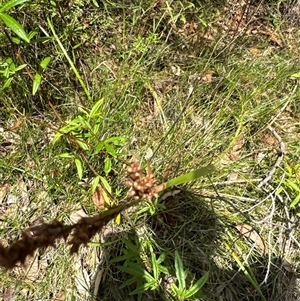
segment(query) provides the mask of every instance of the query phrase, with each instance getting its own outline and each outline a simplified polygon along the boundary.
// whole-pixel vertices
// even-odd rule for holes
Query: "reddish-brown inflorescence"
[[[129,178],[126,182],[126,187],[130,187],[129,196],[135,199],[140,199],[144,198],[150,201],[154,197],[158,197],[157,191],[157,187],[155,186],[156,180],[151,170],[149,162],[146,175],[143,174],[142,169],[137,159],[134,158],[132,163],[127,169],[128,174]]]

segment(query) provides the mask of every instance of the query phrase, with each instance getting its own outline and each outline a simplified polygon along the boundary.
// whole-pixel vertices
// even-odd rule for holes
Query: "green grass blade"
[[[300,194],[298,194],[298,196],[291,202],[290,207],[291,208],[293,208],[299,203],[300,199]]]
[[[92,98],[82,78],[76,68],[68,54],[60,40],[57,35],[54,29],[54,27],[52,23],[48,17],[47,20],[47,21],[50,28],[52,32],[55,39],[63,53],[67,59],[76,77],[80,83],[89,101],[92,102]]]
[[[249,272],[246,268],[241,261],[238,256],[232,249],[224,240],[223,242],[226,248],[230,253],[241,269],[247,278],[253,286],[257,291],[260,296],[262,301],[267,301],[263,294],[253,273]]]
[[[165,183],[166,187],[167,188],[172,187],[172,186],[186,183],[190,181],[192,181],[204,176],[208,175],[212,173],[216,170],[214,166],[214,165],[211,164],[196,170],[194,170],[190,172],[175,178]]]
[[[209,272],[207,272],[191,287],[185,292],[184,296],[185,298],[189,298],[196,294],[204,285],[207,281],[209,276]]]

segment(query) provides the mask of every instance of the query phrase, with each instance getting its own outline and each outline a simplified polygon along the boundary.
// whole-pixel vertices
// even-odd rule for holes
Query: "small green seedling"
[[[131,287],[133,284],[135,289],[129,295],[138,295],[138,300],[141,300],[144,292],[148,290],[156,290],[160,287],[162,278],[161,273],[169,275],[170,274],[167,267],[163,266],[162,263],[166,257],[166,253],[164,252],[157,257],[150,242],[145,242],[143,245],[150,254],[150,258],[147,256],[140,256],[141,244],[136,237],[135,244],[128,240],[123,240],[127,248],[122,248],[123,255],[119,257],[114,258],[111,262],[117,262],[124,261],[123,266],[118,266],[119,269],[131,275],[132,277],[123,283],[120,288],[123,288],[127,286]]]
[[[204,296],[200,291],[201,289],[207,281],[209,276],[208,272],[203,275],[195,284],[191,284],[189,288],[187,288],[186,279],[188,275],[188,270],[184,269],[182,261],[178,252],[176,250],[175,255],[175,271],[177,279],[178,284],[173,283],[171,286],[174,296],[178,298],[179,301],[187,300],[193,298],[203,298]]]

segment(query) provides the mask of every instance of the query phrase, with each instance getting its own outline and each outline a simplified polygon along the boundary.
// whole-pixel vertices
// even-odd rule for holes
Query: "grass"
[[[171,276],[160,276],[158,289],[145,291],[141,300],[180,300],[179,296],[171,297],[171,286],[176,280],[174,260],[176,250],[181,257],[184,269],[188,269],[187,283],[196,282],[208,271],[210,276],[201,291],[205,294],[204,300],[299,300],[297,276],[299,269],[298,207],[288,207],[299,193],[286,179],[290,179],[298,188],[299,134],[299,80],[290,76],[299,72],[298,53],[298,26],[292,15],[292,7],[279,14],[275,4],[248,5],[247,14],[237,3],[221,2],[217,6],[210,2],[160,1],[151,3],[147,1],[99,2],[78,0],[63,5],[59,1],[26,3],[7,12],[21,23],[26,32],[36,29],[43,40],[26,44],[12,44],[13,33],[1,23],[0,63],[11,57],[16,66],[26,63],[28,67],[15,73],[9,88],[1,92],[0,115],[0,172],[1,212],[0,237],[2,244],[10,244],[27,227],[56,219],[69,223],[72,215],[82,208],[89,216],[99,213],[92,200],[91,186],[95,175],[91,167],[107,180],[112,189],[112,198],[118,204],[127,202],[126,167],[135,155],[146,166],[146,155],[152,154],[150,160],[153,171],[160,182],[212,163],[218,170],[210,177],[171,189],[175,195],[163,193],[157,202],[143,204],[124,213],[120,225],[112,222],[87,247],[83,247],[78,255],[69,255],[67,246],[60,242],[56,249],[38,250],[34,258],[28,261],[25,270],[20,267],[8,272],[1,270],[2,298],[34,300],[88,300],[94,287],[99,300],[137,300],[138,295],[130,295],[136,288],[135,283],[119,288],[130,276],[117,266],[126,266],[126,261],[113,262],[138,242],[132,261],[153,274],[152,259],[165,252],[166,257],[162,265],[169,269]],[[87,137],[83,124],[78,133],[87,142],[88,150],[81,150],[67,134],[53,145],[53,138],[58,129],[77,116],[84,116],[83,110],[89,112],[94,104],[103,97],[100,124],[96,137]],[[260,190],[257,186],[266,176],[278,157],[279,143],[267,127],[270,123],[282,139],[287,152],[269,183]],[[126,144],[113,146],[117,154],[112,156],[108,148],[95,153],[95,144],[115,136],[126,138]],[[36,95],[32,96],[32,80],[42,60],[49,55],[52,62],[43,70],[41,86]],[[57,157],[65,152],[81,160],[83,173],[80,180],[74,160]],[[112,167],[108,174],[104,173],[106,157],[111,159]],[[268,8],[274,13],[268,20],[264,16]],[[1,83],[7,79],[0,73]],[[235,9],[235,15],[230,14],[230,9]],[[52,39],[54,30],[58,38]],[[66,52],[74,65],[70,65]]]

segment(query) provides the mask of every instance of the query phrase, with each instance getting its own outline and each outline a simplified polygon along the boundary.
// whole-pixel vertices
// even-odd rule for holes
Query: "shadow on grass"
[[[194,275],[194,282],[201,278],[208,270],[210,274],[208,282],[204,285],[203,292],[206,296],[204,300],[224,300],[228,301],[245,300],[271,300],[294,301],[299,300],[299,290],[297,286],[297,276],[291,265],[281,258],[276,256],[262,255],[256,250],[244,250],[243,259],[249,253],[246,264],[241,268],[234,256],[224,246],[226,228],[235,229],[230,221],[216,215],[212,205],[208,200],[185,191],[167,197],[163,202],[166,207],[153,216],[147,215],[135,224],[135,228],[121,233],[110,233],[103,238],[107,242],[116,242],[111,245],[102,249],[102,260],[98,270],[105,271],[106,276],[102,280],[98,290],[97,300],[138,300],[137,295],[129,296],[130,292],[136,288],[135,283],[128,287],[120,288],[121,284],[132,276],[121,271],[116,267],[125,264],[121,261],[113,264],[109,261],[116,257],[124,254],[120,249],[125,247],[120,237],[126,238],[132,242],[138,237],[141,244],[150,237],[157,252],[157,258],[160,254],[160,250],[167,251],[168,255],[166,259],[162,264],[174,273],[174,254],[177,249],[182,259],[184,268],[189,270],[190,275]],[[174,276],[167,276],[162,279],[160,291],[145,291],[141,301],[160,300],[178,300],[169,295],[171,283],[177,280]],[[231,249],[236,251],[240,249],[239,236],[236,232]],[[249,280],[249,274],[257,285]]]

